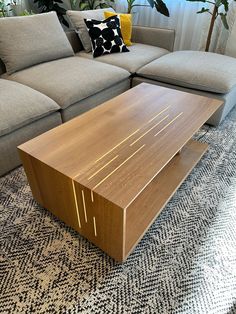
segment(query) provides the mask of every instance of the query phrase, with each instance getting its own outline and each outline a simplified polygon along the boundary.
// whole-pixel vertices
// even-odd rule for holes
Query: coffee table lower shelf
[[[91,202],[91,191],[59,172],[29,155],[23,151],[20,151],[21,158],[35,199],[44,207],[50,211],[116,260],[121,262],[125,260],[129,255],[178,188],[193,168],[198,162],[207,149],[208,145],[196,141],[190,140],[184,147],[181,152],[174,157],[137,196],[129,206],[125,208],[121,208],[111,203],[107,200],[101,200],[95,192],[93,197],[97,198],[97,202]],[[84,206],[86,200],[86,209]]]

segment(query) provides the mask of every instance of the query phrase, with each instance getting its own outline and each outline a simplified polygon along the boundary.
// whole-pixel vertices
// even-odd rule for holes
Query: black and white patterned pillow
[[[98,57],[102,55],[118,52],[129,52],[129,51],[123,41],[121,33],[120,24],[120,20],[118,16],[113,16],[101,21],[90,19],[86,19],[84,20],[86,24],[91,40],[93,53],[93,57]]]

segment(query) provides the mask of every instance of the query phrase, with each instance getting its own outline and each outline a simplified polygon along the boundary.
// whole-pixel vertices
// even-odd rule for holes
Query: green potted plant
[[[78,1],[79,0],[70,0],[70,5],[72,10],[76,10],[77,9]]]
[[[147,5],[143,4],[145,5],[140,4],[136,4],[136,0],[127,0],[127,5],[128,5],[127,9],[127,13],[131,13],[134,7],[146,7],[150,6],[151,8],[155,8],[157,11],[158,12],[168,17],[170,16],[169,11],[164,1],[162,0],[145,0],[149,3]]]
[[[63,0],[34,0],[34,3],[37,3],[38,8],[42,14],[43,13],[53,11],[55,11],[61,23],[65,25],[67,27],[69,27],[69,24],[64,17],[66,13],[66,9],[65,9],[60,5],[63,4]]]
[[[28,16],[36,14],[32,11],[33,10],[29,11],[26,9],[20,13],[20,16]]]
[[[7,11],[6,6],[4,0],[0,0],[0,17],[6,17],[7,15]]]
[[[79,5],[79,9],[82,10],[92,10],[96,9],[105,8],[111,7],[111,4],[115,2],[115,0],[84,0],[80,0]],[[75,6],[78,1],[79,0],[71,0],[71,1],[74,5]]]
[[[10,11],[12,11],[14,16],[16,16],[20,15],[23,10],[22,9],[22,4],[21,0],[11,0],[9,4],[8,2],[9,8],[10,6]]]
[[[211,11],[208,7],[202,7],[202,9],[196,13],[198,14],[207,13],[211,15],[211,19],[208,33],[206,43],[205,51],[208,52],[210,47],[211,41],[216,19],[220,17],[223,24],[226,29],[228,30],[229,28],[227,20],[227,15],[229,11],[229,5],[230,1],[228,0],[187,0],[185,1],[194,2],[201,2],[209,4],[213,7]],[[235,1],[236,1],[236,0],[232,0]]]

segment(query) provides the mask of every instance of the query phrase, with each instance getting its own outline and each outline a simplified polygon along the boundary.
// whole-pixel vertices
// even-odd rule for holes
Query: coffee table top
[[[123,208],[127,207],[147,185],[191,138],[196,132],[222,104],[222,101],[153,85],[142,83],[134,88],[86,113],[19,146],[19,149],[25,152],[90,189],[108,199],[115,204]]]

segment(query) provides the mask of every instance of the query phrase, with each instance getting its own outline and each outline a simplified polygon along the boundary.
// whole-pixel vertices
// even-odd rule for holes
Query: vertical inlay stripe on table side
[[[74,199],[76,209],[77,217],[79,228],[81,228],[81,224],[79,211],[77,197],[76,193],[74,180],[72,178],[72,184]]]
[[[94,191],[90,190],[91,197],[91,201],[94,202],[94,197],[93,192]]]
[[[94,234],[96,238],[97,236],[97,231],[96,224],[96,220],[94,216],[93,215],[93,220]]]
[[[85,191],[81,190],[82,198],[84,213],[85,221],[87,224],[87,215],[86,206],[84,192]]]

